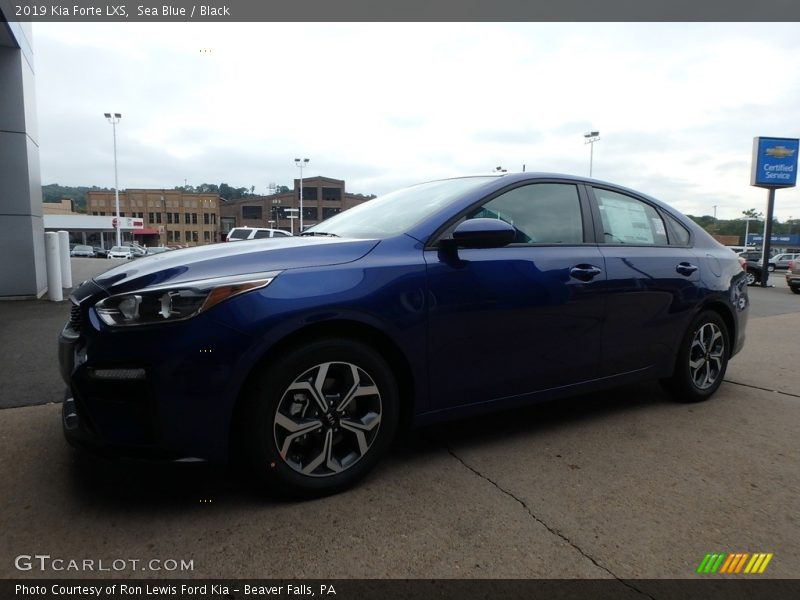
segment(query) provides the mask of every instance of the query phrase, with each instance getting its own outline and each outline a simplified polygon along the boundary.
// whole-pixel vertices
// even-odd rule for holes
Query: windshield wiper
[[[300,234],[298,235],[303,236],[320,236],[337,237],[341,237],[335,233],[325,232],[311,231],[307,231]]]

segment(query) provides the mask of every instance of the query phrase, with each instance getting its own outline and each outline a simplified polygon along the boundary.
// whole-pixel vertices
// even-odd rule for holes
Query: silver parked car
[[[768,269],[771,272],[777,269],[788,269],[790,261],[800,258],[800,254],[796,253],[782,253],[769,258]]]
[[[86,245],[76,245],[70,252],[70,256],[75,257],[94,257],[95,253],[93,247]]]

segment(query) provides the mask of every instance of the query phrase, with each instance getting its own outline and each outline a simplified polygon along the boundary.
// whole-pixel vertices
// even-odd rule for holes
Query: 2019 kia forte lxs
[[[748,306],[746,275],[737,257],[683,215],[644,194],[595,180],[560,175],[524,173],[450,179],[421,184],[372,200],[323,222],[297,237],[199,247],[144,258],[115,268],[81,285],[71,297],[72,314],[60,337],[60,365],[68,390],[63,412],[64,432],[73,444],[121,452],[225,461],[236,447],[264,480],[290,493],[310,495],[337,492],[360,478],[378,461],[401,423],[422,424],[648,379],[662,379],[678,400],[697,401],[710,397],[722,382],[728,361],[743,346]]]

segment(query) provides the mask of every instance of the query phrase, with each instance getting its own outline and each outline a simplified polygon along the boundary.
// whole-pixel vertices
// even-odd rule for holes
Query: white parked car
[[[127,246],[114,246],[108,251],[107,258],[112,259],[112,258],[125,259],[131,259],[134,257],[133,252],[131,247]]]
[[[290,237],[292,233],[278,229],[242,227],[235,227],[229,231],[226,238],[226,242],[279,237]]]

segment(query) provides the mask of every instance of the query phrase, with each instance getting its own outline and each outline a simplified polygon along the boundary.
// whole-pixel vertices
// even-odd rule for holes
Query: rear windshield
[[[243,240],[248,238],[250,234],[251,230],[245,229],[233,229],[229,234],[229,239]]]

